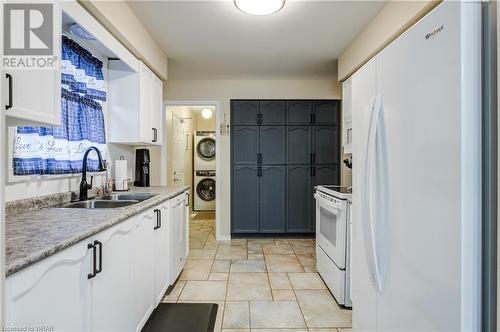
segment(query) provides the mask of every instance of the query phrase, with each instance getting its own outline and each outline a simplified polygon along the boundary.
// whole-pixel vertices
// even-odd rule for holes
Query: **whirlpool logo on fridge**
[[[3,3],[3,20],[4,24],[3,45],[4,52],[2,62],[3,69],[17,69],[21,70],[46,69],[52,69],[58,57],[53,56],[54,52],[53,3],[25,3]]]
[[[433,31],[426,34],[425,33],[425,38],[426,40],[435,38],[438,34],[444,30],[444,25],[441,25],[440,27],[433,30]]]

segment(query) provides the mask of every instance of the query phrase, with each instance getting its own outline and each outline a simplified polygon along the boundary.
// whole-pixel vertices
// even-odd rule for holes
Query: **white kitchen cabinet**
[[[88,246],[89,241],[83,241],[25,269],[11,276],[6,279],[6,317],[5,326],[13,327],[32,326],[53,326],[55,331],[87,331],[91,329],[91,285],[87,275],[92,272],[92,256]]]
[[[82,330],[87,331],[140,331],[170,285],[178,276],[184,265],[187,254],[188,224],[187,191],[173,198],[149,209],[39,262],[7,278],[6,283],[6,326],[30,326],[53,325],[56,331]],[[176,271],[172,282],[172,268]]]
[[[156,223],[156,217],[153,208],[133,218],[134,222],[133,265],[133,314],[132,316],[134,329],[139,332],[146,322],[153,310],[155,305],[154,300],[155,296],[154,251],[154,227]]]
[[[60,3],[58,0],[49,1],[52,5],[53,32],[52,45],[52,54],[44,57],[53,63],[53,66],[48,66],[42,65],[41,69],[25,68],[14,69],[6,68],[3,69],[1,79],[4,80],[3,99],[4,104],[1,105],[2,111],[5,111],[8,126],[39,125],[46,125],[59,126],[61,121],[60,116],[60,96],[61,92],[60,83],[61,32],[62,28],[61,19],[62,15]],[[15,56],[4,55],[3,62],[13,58],[19,58],[19,56]],[[33,56],[21,56],[22,59]]]
[[[171,271],[170,284],[173,284],[179,276],[184,266],[187,255],[187,243],[188,233],[186,219],[187,192],[175,197],[170,201],[171,217]]]
[[[128,331],[132,330],[132,323],[131,318],[133,298],[131,290],[132,286],[132,248],[131,244],[134,225],[133,219],[129,219],[103,232],[96,237],[93,243],[96,246],[97,258],[96,264],[100,271],[91,279],[92,299],[92,331],[107,331],[111,330],[120,331]]]
[[[344,154],[348,154],[352,153],[352,77],[342,83],[342,107],[343,127],[342,142],[344,150]]]
[[[139,61],[139,68],[137,73],[123,62],[119,60],[109,60],[108,62],[109,126],[109,143],[115,143],[137,145],[161,145],[163,133],[162,94],[162,81],[143,63]]]
[[[154,252],[155,274],[155,305],[157,305],[161,300],[167,289],[170,284],[170,235],[171,234],[170,227],[170,207],[169,202],[165,202],[154,210],[157,215],[157,219],[154,232]]]

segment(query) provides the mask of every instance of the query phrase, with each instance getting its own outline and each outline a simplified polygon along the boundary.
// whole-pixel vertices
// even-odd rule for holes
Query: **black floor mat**
[[[218,306],[217,304],[203,303],[160,303],[150,317],[142,330],[144,332],[213,332],[217,315]]]

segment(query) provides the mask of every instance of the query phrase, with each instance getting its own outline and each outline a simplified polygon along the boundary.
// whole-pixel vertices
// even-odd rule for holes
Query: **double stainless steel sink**
[[[150,198],[154,197],[156,195],[149,193],[114,193],[109,195],[94,199],[85,201],[79,201],[66,204],[62,208],[94,209],[115,208],[120,208],[132,205],[141,202]]]

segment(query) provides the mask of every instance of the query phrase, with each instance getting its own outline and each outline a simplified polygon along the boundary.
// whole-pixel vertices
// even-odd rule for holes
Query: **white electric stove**
[[[351,187],[345,187],[326,185],[321,185],[316,187],[314,196],[316,200],[316,236],[317,270],[339,304],[346,307],[352,307],[350,296],[351,246],[351,234],[350,209],[352,193]]]

